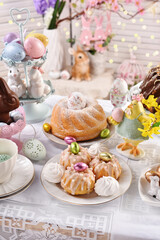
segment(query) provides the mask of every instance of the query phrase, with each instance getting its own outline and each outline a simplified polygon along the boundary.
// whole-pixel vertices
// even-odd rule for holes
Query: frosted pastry
[[[121,174],[121,167],[116,157],[115,156],[108,153],[101,153],[92,160],[89,165],[92,169],[93,167],[93,171],[96,177],[96,180],[104,176],[110,176],[116,179],[118,179]]]
[[[108,176],[110,177],[107,177],[103,176],[102,178],[98,179],[95,185],[95,191],[98,195],[103,196],[110,196],[117,193],[119,189],[119,183],[115,178]]]
[[[74,195],[78,195],[87,194],[93,191],[94,190],[95,182],[95,177],[91,169],[87,167],[82,171],[77,171],[77,164],[75,168],[73,167],[75,166],[69,167],[68,167],[63,176],[61,180],[61,185],[64,190],[70,194]]]
[[[44,177],[48,182],[55,183],[60,183],[62,177],[64,173],[64,169],[65,171],[64,167],[57,163],[52,163],[52,162],[50,163],[45,166]]]
[[[94,144],[89,147],[88,151],[91,156],[92,157],[93,157],[101,153],[102,152],[108,152],[108,149],[106,145],[101,143],[96,143]]]
[[[77,92],[75,97],[74,93],[71,97],[67,98],[64,98],[57,103],[54,107],[52,113],[51,122],[52,130],[52,134],[58,137],[63,139],[68,136],[72,136],[73,137],[78,141],[82,141],[89,140],[95,138],[99,135],[101,131],[107,127],[107,123],[105,114],[102,108],[98,103],[97,101],[93,99],[89,99],[85,97],[81,94]]]
[[[79,162],[83,162],[87,164],[88,165],[90,163],[91,159],[90,154],[89,156],[88,149],[86,148],[82,148],[84,147],[79,146],[80,150],[77,155],[73,153],[72,154],[71,149],[69,145],[68,148],[64,150],[61,154],[60,160],[60,164],[65,167],[65,170],[68,166],[72,166],[70,165],[75,164]]]

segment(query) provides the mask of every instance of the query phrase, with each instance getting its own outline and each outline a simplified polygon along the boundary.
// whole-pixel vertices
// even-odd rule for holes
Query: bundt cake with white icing
[[[58,137],[63,139],[67,136],[71,136],[75,138],[76,138],[77,141],[82,141],[89,140],[95,138],[99,135],[101,131],[107,127],[107,123],[105,114],[102,108],[98,103],[97,101],[93,99],[89,99],[81,94],[82,93],[75,92],[69,97],[64,98],[61,100],[54,106],[51,119],[52,133],[54,135]]]

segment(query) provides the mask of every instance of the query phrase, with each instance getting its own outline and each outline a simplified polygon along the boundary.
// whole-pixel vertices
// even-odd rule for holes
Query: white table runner
[[[37,135],[36,137],[44,144],[47,150],[47,154],[46,159],[42,162],[35,164],[36,177],[32,185],[24,192],[7,200],[0,202],[0,226],[0,239],[7,240],[12,239],[25,240],[23,239],[34,240],[40,239],[75,240],[106,240],[110,239],[114,240],[151,239],[160,239],[160,229],[159,225],[160,219],[160,208],[151,207],[142,201],[138,192],[138,179],[142,170],[148,166],[160,161],[160,138],[156,137],[152,140],[146,141],[143,145],[146,152],[146,156],[144,160],[138,161],[133,161],[124,157],[124,160],[127,161],[132,171],[133,179],[130,189],[121,197],[111,202],[105,204],[93,206],[76,206],[61,202],[53,198],[45,191],[40,182],[40,175],[42,168],[46,161],[47,161],[56,154],[60,153],[66,147],[55,144],[46,138],[42,131],[42,122],[34,125]],[[123,141],[115,135],[107,143],[112,153],[118,154],[115,149],[116,144]],[[105,111],[110,112],[112,107],[109,101],[100,100],[99,103],[101,104]],[[22,140],[32,138],[32,130],[27,127],[22,134]],[[45,102],[52,107],[61,98],[58,96],[52,96]],[[32,231],[30,228],[32,225]]]

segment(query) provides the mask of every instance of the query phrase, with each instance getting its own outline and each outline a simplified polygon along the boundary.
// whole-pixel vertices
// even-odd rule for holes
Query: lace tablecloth
[[[42,122],[34,125],[37,134],[36,138],[42,141],[47,150],[47,154],[46,159],[42,162],[34,163],[36,176],[34,182],[26,191],[7,200],[0,201],[0,240],[43,240],[47,239],[66,240],[120,240],[145,239],[156,240],[160,239],[160,230],[159,226],[160,218],[160,209],[148,205],[141,200],[138,191],[138,179],[142,170],[147,166],[160,161],[160,138],[157,137],[152,140],[147,141],[143,146],[146,152],[146,156],[145,159],[137,162],[124,158],[132,170],[133,178],[131,186],[125,194],[117,199],[105,204],[90,206],[76,206],[61,202],[50,196],[42,187],[40,181],[40,175],[42,168],[46,161],[47,161],[56,154],[60,153],[65,147],[56,144],[47,139],[42,132]],[[116,144],[122,141],[115,135],[107,143],[112,152],[117,154],[115,148]],[[105,111],[110,112],[112,107],[109,101],[100,100],[99,102],[103,107]],[[24,140],[32,137],[32,129],[28,130],[29,127],[23,131],[21,138]],[[46,102],[52,107],[60,97],[58,96],[51,96]]]

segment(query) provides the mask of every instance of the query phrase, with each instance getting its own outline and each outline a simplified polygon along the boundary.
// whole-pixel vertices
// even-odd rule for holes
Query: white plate
[[[148,168],[147,168],[143,170],[139,179],[138,186],[139,193],[142,200],[152,206],[159,207],[160,207],[160,200],[157,199],[153,197],[148,194],[149,186],[149,182],[146,180],[145,175],[146,172],[152,170],[156,170],[157,167],[160,166],[160,163],[153,165]]]
[[[113,125],[111,125],[108,127],[110,131],[110,135],[105,139],[103,139],[100,137],[98,137],[94,139],[86,141],[79,141],[78,143],[82,146],[89,146],[95,143],[99,143],[105,141],[106,141],[111,137],[114,135],[115,131],[115,126]],[[67,147],[68,143],[67,145],[66,142],[62,139],[50,133],[46,133],[43,129],[43,131],[46,137],[52,141],[61,145],[66,145]],[[50,125],[51,120],[52,119],[48,118],[43,122],[45,123],[49,123]]]
[[[21,155],[18,155],[15,166],[13,170],[13,172],[9,181],[4,183],[0,184],[0,199],[4,197],[8,197],[20,191],[20,190],[24,191],[23,190],[32,180],[34,176],[34,168],[32,162],[27,158]]]
[[[132,180],[132,176],[131,171],[127,163],[123,160],[118,157],[119,162],[122,168],[122,173],[119,179],[119,181],[120,187],[118,192],[114,195],[106,197],[102,197],[97,195],[94,191],[92,193],[80,196],[73,196],[67,193],[61,188],[60,184],[49,183],[49,182],[45,180],[44,176],[45,166],[51,162],[55,162],[59,163],[60,155],[56,155],[46,163],[46,164],[42,170],[41,175],[41,182],[43,186],[48,193],[54,197],[58,199],[72,204],[81,205],[88,205],[99,204],[103,203],[108,202],[117,198],[122,195],[127,191],[130,186]]]

